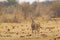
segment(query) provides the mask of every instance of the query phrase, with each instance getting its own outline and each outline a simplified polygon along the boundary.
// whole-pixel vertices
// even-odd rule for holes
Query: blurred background
[[[19,22],[23,20],[29,20],[33,19],[33,20],[37,18],[42,19],[43,21],[47,20],[45,21],[52,19],[56,19],[54,18],[59,19],[60,17],[60,1],[58,0],[0,0],[0,22]]]

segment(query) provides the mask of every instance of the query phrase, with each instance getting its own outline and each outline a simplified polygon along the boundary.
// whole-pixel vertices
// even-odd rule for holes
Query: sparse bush
[[[9,4],[16,4],[16,0],[8,0]]]
[[[50,19],[52,15],[56,15],[57,14],[57,16],[59,16],[60,17],[60,7],[59,4],[57,5],[57,4],[54,4],[52,8],[52,4],[51,5],[49,4],[50,6],[48,6],[42,3],[39,3],[37,4],[37,2],[34,2],[35,3],[29,4],[29,3],[23,3],[19,5],[19,4],[18,5],[16,4],[16,5],[8,5],[8,6],[4,6],[4,7],[0,8],[0,15],[2,15],[0,16],[1,18],[3,17],[5,20],[9,20],[9,22],[16,22],[17,23],[17,22],[21,22],[21,20],[28,19],[29,17],[30,19],[33,18],[33,20],[35,20],[35,18],[37,18],[37,17],[41,17],[43,20],[46,20],[46,21]],[[11,4],[15,4],[16,3],[16,0],[8,0],[9,3],[8,4],[11,3]],[[51,6],[53,11],[55,11],[53,13],[51,12]],[[1,11],[1,8],[3,11]],[[43,7],[42,5],[44,5]],[[1,17],[1,16],[3,16]],[[2,4],[3,5],[3,4]],[[5,18],[4,17],[5,17]],[[6,18],[6,19],[5,19]],[[0,19],[1,20],[1,19]],[[2,21],[3,21],[3,20]]]
[[[53,9],[55,18],[60,18],[60,2],[55,3],[53,5]]]

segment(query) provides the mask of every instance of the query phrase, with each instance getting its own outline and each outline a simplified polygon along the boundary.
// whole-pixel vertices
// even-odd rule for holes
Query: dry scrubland
[[[40,29],[39,34],[37,31],[35,35],[35,33],[32,33],[31,24],[31,22],[27,22],[17,23],[0,23],[0,39],[3,40],[60,40],[60,21],[47,21],[49,22],[45,21],[41,21],[39,20],[34,22],[36,22],[36,23],[40,22],[39,26],[40,24]],[[34,30],[34,32],[35,32],[35,31]]]
[[[27,3],[17,4],[9,4],[5,2],[4,3],[0,3],[1,7],[0,5],[0,40],[60,40],[60,17],[59,19],[60,15],[60,2],[49,2],[39,3],[35,2],[32,4]],[[34,29],[33,31],[31,26],[34,22],[34,26],[36,27],[35,31]]]

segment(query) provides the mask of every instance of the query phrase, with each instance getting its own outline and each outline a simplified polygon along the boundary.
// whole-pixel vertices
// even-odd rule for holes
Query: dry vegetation
[[[25,3],[19,4],[15,4],[7,5],[6,3],[5,7],[2,3],[3,6],[0,6],[0,11],[1,9],[0,16],[1,17],[3,18],[0,19],[1,21],[0,22],[11,22],[15,21],[20,22],[18,21],[26,19],[33,17],[33,18],[40,17],[45,17],[44,15],[48,14],[46,17],[49,16],[50,14],[49,13],[51,12],[49,12],[51,8],[50,8],[46,6],[43,5],[45,4],[34,2],[33,4]],[[53,4],[49,5],[50,6]],[[38,5],[37,6],[37,4],[38,4]],[[47,4],[46,3],[46,5],[47,5]],[[47,8],[47,9],[46,10],[46,8]],[[47,13],[46,14],[46,12],[47,12]],[[16,19],[17,20],[15,20],[15,19]]]
[[[27,19],[31,19],[32,16],[33,19],[36,19],[38,17],[42,18],[43,20],[50,20],[50,19],[55,17],[55,18],[58,17],[59,18],[59,9],[60,7],[58,7],[59,5],[58,4],[60,4],[60,3],[57,3],[57,2],[49,2],[49,3],[48,2],[44,2],[44,3],[37,3],[37,2],[35,2],[33,4],[29,4],[29,3],[22,3],[22,4],[18,4],[17,2],[16,4],[2,3],[0,7],[0,22],[20,22],[21,20],[27,20]],[[6,5],[3,5],[3,4],[6,4]],[[54,12],[56,12],[54,13]],[[3,5],[3,6],[2,5]]]
[[[6,40],[8,39],[13,40],[59,40],[60,38],[60,34],[59,36],[60,31],[59,27],[60,29],[60,2],[44,2],[40,3],[36,2],[32,3],[33,4],[25,3],[25,2],[21,4],[15,3],[11,4],[4,2],[5,3],[0,3],[0,24],[1,22],[0,27],[0,33],[5,34],[3,33],[10,34],[8,33],[13,33],[12,37],[13,36],[16,36],[16,38],[7,38]],[[37,36],[35,39],[36,34],[37,35],[40,34],[38,38]],[[22,35],[21,34],[23,35],[24,33],[24,36],[20,36],[18,35]],[[24,38],[25,35],[26,37],[30,37],[28,38]],[[19,36],[18,38],[17,38],[16,34],[17,35]],[[0,38],[1,40],[3,39],[1,38]],[[2,36],[1,34],[0,36]]]

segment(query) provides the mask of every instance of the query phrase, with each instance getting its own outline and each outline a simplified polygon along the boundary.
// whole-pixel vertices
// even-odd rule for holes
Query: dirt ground
[[[39,37],[35,36],[27,37],[16,37],[18,36],[14,37],[0,37],[0,40],[60,40],[60,38],[50,37],[44,37],[40,35]]]
[[[42,38],[0,38],[0,40],[54,40],[54,39]]]
[[[24,24],[22,23],[22,24],[16,24],[16,23],[13,23],[13,24],[9,23],[7,24],[7,23],[2,23],[2,24],[0,24],[0,40],[60,40],[60,21],[57,21],[57,23],[55,21],[43,22],[40,24],[41,25],[40,31],[39,31],[39,35],[38,34],[33,34],[31,36],[25,36],[24,37],[22,36],[22,37],[20,35],[22,34],[23,35],[24,32],[25,34],[30,34],[31,32],[30,32],[31,30],[30,30],[30,24],[28,25],[28,23],[24,23]],[[6,35],[12,35],[13,37],[4,37],[4,34],[6,36]],[[21,27],[22,25],[23,24],[23,27]],[[13,27],[15,27],[14,29]],[[8,29],[10,29],[9,31]],[[29,29],[28,31],[27,29]],[[16,35],[18,35],[17,37]],[[27,27],[26,24],[27,24]],[[24,29],[24,30],[21,29]],[[23,32],[23,31],[25,31]],[[1,36],[3,36],[1,37]],[[20,31],[21,30],[21,31]],[[20,33],[19,32],[20,32]],[[38,36],[37,35],[38,35]]]

